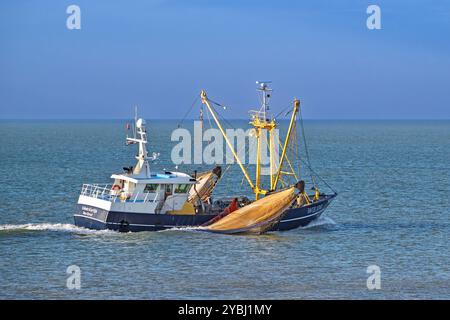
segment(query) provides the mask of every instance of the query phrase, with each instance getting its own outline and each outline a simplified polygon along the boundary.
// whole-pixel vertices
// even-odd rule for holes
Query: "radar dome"
[[[145,126],[146,123],[144,119],[140,118],[136,121],[136,127],[139,128],[143,128],[141,127]]]

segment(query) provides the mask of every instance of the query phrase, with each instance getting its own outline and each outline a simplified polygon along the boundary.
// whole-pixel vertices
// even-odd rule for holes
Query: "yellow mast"
[[[260,175],[261,173],[261,164],[260,166],[261,159],[261,129],[257,127],[256,131],[257,145],[257,156],[256,165],[255,182],[256,186],[255,199],[258,200],[259,198],[261,183]]]
[[[269,153],[270,159],[269,157],[270,165],[270,187],[271,191],[273,189],[274,175],[274,160],[273,156],[274,150],[274,139],[273,135],[272,130],[269,130]]]
[[[266,118],[266,110],[267,106],[265,98],[267,88],[265,83],[261,83],[261,87],[264,95],[263,98],[263,106],[262,111],[253,112],[250,123],[254,128],[257,141],[257,156],[255,178],[255,183],[253,183],[247,171],[243,165],[227,136],[214,110],[210,104],[205,91],[201,90],[201,97],[202,103],[206,105],[232,153],[236,161],[240,167],[247,181],[255,194],[256,201],[260,198],[260,195],[264,195],[269,191],[261,188],[261,138],[263,130],[267,130],[269,134],[269,144],[270,176],[270,190],[275,190],[279,180],[284,159],[287,158],[286,153],[293,127],[299,107],[299,100],[295,99],[294,102],[294,107],[289,127],[285,141],[278,169],[275,176],[274,170],[275,166],[274,153],[277,145],[274,141],[273,131],[277,126],[277,125],[274,119],[270,120]]]
[[[289,126],[287,134],[285,140],[278,170],[274,181],[273,186],[271,186],[272,190],[275,190],[278,183],[284,160],[286,156],[286,153],[292,131],[296,118],[297,113],[299,108],[300,102],[298,99],[294,99],[294,106]]]
[[[254,128],[256,133],[257,145],[257,151],[256,172],[255,177],[256,175],[255,190],[255,195],[256,201],[262,193],[263,196],[268,191],[261,188],[261,138],[263,130],[267,130],[269,133],[269,148],[270,156],[269,154],[270,164],[270,174],[271,186],[272,188],[273,174],[273,148],[273,134],[272,130],[276,128],[276,124],[274,120],[268,121],[268,119],[262,118],[261,118],[259,112],[253,114],[252,119],[250,123]]]
[[[259,86],[258,91],[261,91],[262,97],[262,105],[260,111],[256,111],[252,112],[252,118],[250,123],[254,128],[257,140],[257,156],[255,178],[255,197],[257,201],[261,195],[265,194],[269,191],[261,188],[261,139],[265,129],[269,135],[269,158],[270,166],[269,170],[270,182],[270,188],[272,188],[273,182],[274,160],[273,128],[274,130],[276,127],[276,123],[274,119],[270,120],[268,118],[267,112],[269,108],[268,101],[270,97],[270,92],[273,90],[268,87],[269,81],[256,81]]]

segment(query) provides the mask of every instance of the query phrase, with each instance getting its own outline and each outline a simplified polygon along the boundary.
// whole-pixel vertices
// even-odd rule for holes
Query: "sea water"
[[[193,230],[173,230],[158,232],[126,233],[87,230],[73,225],[73,214],[82,183],[110,183],[110,174],[122,171],[123,166],[134,165],[135,146],[124,146],[124,121],[49,120],[33,121],[2,120],[0,124],[0,260],[0,298],[5,299],[176,299],[180,298],[197,299],[316,299],[403,299],[407,298],[450,299],[450,214],[449,197],[450,121],[306,121],[305,126],[312,166],[339,194],[322,218],[307,227],[285,232],[274,232],[260,236],[248,235],[234,236],[204,233]],[[174,170],[175,165],[171,162],[171,133],[178,126],[176,121],[149,120],[149,152],[160,152],[160,157],[151,165],[154,170]],[[219,195],[251,194],[237,166],[233,166],[226,173],[216,190]],[[70,266],[79,266],[80,289],[72,289],[68,284]],[[372,265],[379,266],[380,289],[367,285]],[[179,170],[190,172],[212,167],[197,165],[180,165]],[[236,121],[234,125],[245,127],[247,121]]]

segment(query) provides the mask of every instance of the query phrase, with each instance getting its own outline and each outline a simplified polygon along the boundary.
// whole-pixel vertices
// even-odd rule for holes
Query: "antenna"
[[[267,112],[270,108],[268,102],[271,96],[272,89],[267,84],[272,83],[272,81],[256,81],[256,82],[259,86],[256,90],[261,91],[262,97],[262,104],[261,111],[263,112],[264,116],[264,120],[266,120],[266,114]]]
[[[137,116],[138,111],[138,107],[139,106],[135,105],[134,120],[134,138],[137,138],[137,131],[136,124],[138,119]]]
[[[138,153],[135,158],[139,161],[133,169],[133,174],[140,174],[143,167],[145,167],[147,177],[150,174],[148,160],[148,153],[146,148],[147,140],[146,122],[143,118],[138,118],[137,111],[137,106],[135,106],[135,121],[133,130],[134,134],[134,137],[130,138],[127,135],[127,145],[132,144],[139,144]]]

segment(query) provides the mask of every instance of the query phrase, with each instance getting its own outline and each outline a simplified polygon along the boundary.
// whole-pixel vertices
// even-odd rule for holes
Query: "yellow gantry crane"
[[[261,109],[258,111],[251,111],[251,119],[250,123],[253,127],[257,145],[257,154],[256,163],[255,182],[253,182],[244,166],[238,156],[232,144],[226,134],[220,122],[214,109],[211,105],[205,91],[201,91],[201,100],[206,106],[224,138],[234,157],[255,195],[256,201],[263,195],[270,191],[276,190],[278,184],[280,180],[280,175],[283,173],[282,168],[285,161],[287,161],[292,171],[293,172],[287,174],[292,174],[297,177],[287,156],[287,150],[290,142],[300,105],[299,100],[294,99],[292,112],[290,122],[283,146],[281,156],[278,163],[277,148],[279,141],[275,141],[275,136],[274,131],[277,127],[276,119],[268,119],[268,100],[270,96],[271,89],[267,87],[267,82],[256,82],[260,85],[258,90],[261,91],[263,100]],[[268,133],[270,172],[270,190],[262,188],[261,177],[261,140],[266,131]]]

